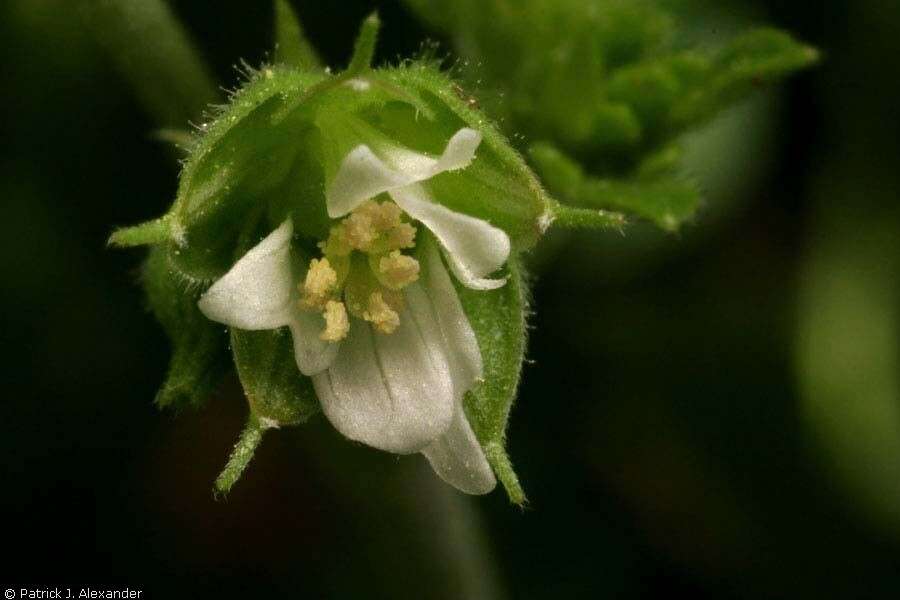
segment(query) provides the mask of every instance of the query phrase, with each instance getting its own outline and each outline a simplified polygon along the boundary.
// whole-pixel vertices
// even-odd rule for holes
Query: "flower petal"
[[[257,330],[272,329],[289,324],[291,320],[292,277],[290,259],[290,243],[293,233],[291,220],[287,220],[238,260],[230,270],[207,290],[198,301],[198,307],[205,316],[211,320],[245,330]]]
[[[332,366],[328,370],[314,376],[313,381],[325,414],[336,428],[347,437],[390,452],[407,453],[419,451],[446,432],[453,418],[454,399],[451,375],[442,354],[432,347],[433,341],[424,338],[415,320],[404,310],[399,328],[390,335],[375,334],[366,322],[356,319],[352,321],[349,334]]]
[[[387,190],[415,182],[414,176],[391,169],[367,146],[361,145],[353,149],[343,161],[326,195],[327,212],[330,218],[339,218],[350,212],[363,202]]]
[[[338,218],[348,213],[365,201],[387,191],[429,179],[442,172],[464,168],[473,160],[475,152],[481,140],[481,134],[473,129],[465,128],[458,131],[449,141],[442,155],[437,159],[399,147],[390,150],[387,154],[387,162],[380,158],[366,145],[356,146],[344,159],[326,194],[327,210],[330,218]]]
[[[325,326],[324,318],[318,313],[294,310],[292,320],[289,324],[293,340],[295,361],[301,373],[308,376],[312,376],[329,368],[336,358],[342,342],[328,342],[321,340],[319,336]]]
[[[482,376],[483,366],[481,354],[475,334],[461,304],[457,293],[444,266],[443,261],[434,242],[425,237],[419,244],[421,249],[419,256],[424,268],[420,281],[408,287],[406,291],[406,297],[410,313],[418,320],[425,321],[427,317],[419,317],[423,313],[427,313],[434,321],[439,331],[453,378],[456,398],[460,401],[464,393],[472,388]]]
[[[463,396],[482,375],[482,359],[475,335],[434,243],[426,238],[421,244],[425,269],[422,279],[405,290],[409,316],[426,325],[420,327],[426,335],[439,336],[441,348],[447,358],[453,379],[455,403],[454,420],[447,432],[422,451],[438,475],[448,483],[469,494],[483,494],[492,490],[496,484],[495,477],[467,420],[462,405]]]
[[[427,180],[442,172],[462,169],[468,166],[475,157],[475,153],[482,139],[480,132],[470,128],[463,128],[456,132],[448,142],[442,155],[437,159],[399,147],[394,149],[387,153],[387,160],[397,171],[410,175],[412,179],[411,183]]]
[[[445,251],[451,269],[462,284],[471,289],[484,290],[496,289],[506,284],[506,278],[486,280],[485,276],[499,269],[510,256],[510,240],[506,233],[483,220],[453,211],[433,201],[426,190],[417,183],[392,190],[390,194],[396,204],[413,218],[425,224],[437,238]]]
[[[422,451],[434,470],[443,480],[464,492],[470,494],[486,494],[496,486],[496,479],[480,445],[471,428],[466,417],[461,403],[457,403],[453,421],[447,432]]]

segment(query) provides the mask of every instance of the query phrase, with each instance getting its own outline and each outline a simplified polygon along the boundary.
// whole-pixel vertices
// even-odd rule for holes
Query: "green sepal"
[[[214,484],[214,494],[218,497],[227,494],[242,475],[253,458],[267,428],[252,412],[247,423],[238,440],[223,470],[217,477]]]
[[[381,24],[377,13],[371,13],[363,22],[355,43],[353,53],[349,64],[346,70],[347,74],[355,75],[371,68],[374,57],[378,34]]]
[[[291,335],[287,329],[264,331],[245,331],[231,328],[230,334],[232,354],[239,378],[247,398],[251,414],[269,427],[301,424],[319,411],[319,404],[310,379],[300,373],[295,361]]]
[[[185,164],[175,202],[170,211],[172,238],[169,247],[171,263],[184,277],[204,286],[217,279],[233,264],[237,240],[251,211],[275,206],[272,200],[283,187],[285,178],[295,164],[308,127],[272,126],[275,116],[291,99],[302,95],[325,79],[327,75],[297,71],[283,67],[268,67],[253,74],[250,81],[234,95],[231,102],[199,138]],[[272,229],[287,215],[268,213]],[[301,209],[313,204],[313,199],[296,198],[295,205]]]
[[[142,279],[149,307],[162,325],[172,344],[172,355],[165,380],[156,397],[156,404],[161,408],[172,408],[179,410],[188,407],[198,407],[205,403],[229,368],[224,328],[208,320],[197,308],[198,290],[186,284],[176,276],[168,263],[165,247],[153,247],[144,265]]]
[[[287,65],[303,70],[313,71],[322,70],[323,64],[318,54],[307,38],[300,21],[296,13],[287,0],[275,0],[274,4],[275,56],[275,62]]]
[[[412,63],[395,68],[378,71],[379,75],[414,94],[431,109],[435,117],[429,125],[444,143],[461,127],[470,127],[481,132],[483,139],[476,154],[476,158],[467,168],[457,172],[441,174],[428,182],[438,201],[456,211],[483,219],[506,231],[519,249],[530,249],[543,234],[542,221],[550,202],[541,184],[524,160],[500,131],[482,112],[469,104],[457,83],[433,66],[423,63]],[[412,138],[416,130],[422,128],[421,119],[407,119],[407,134]],[[404,132],[397,126],[393,130],[402,142]]]
[[[623,211],[649,220],[666,231],[677,231],[683,223],[693,217],[701,202],[700,192],[692,183],[674,178],[626,181],[594,178],[585,174],[580,165],[549,144],[534,144],[529,153],[533,163],[551,192],[567,202],[596,209]],[[571,226],[590,227],[591,221],[577,219],[573,214]],[[567,221],[561,220],[558,225],[566,225]]]
[[[137,225],[118,229],[111,234],[107,242],[108,245],[124,248],[146,245],[155,245],[163,243],[169,240],[171,236],[169,217],[165,216]]]
[[[551,209],[552,219],[549,224],[558,227],[569,229],[604,230],[613,230],[623,233],[625,226],[628,222],[627,217],[619,212],[602,209],[579,208],[556,203]]]
[[[466,395],[464,404],[468,418],[491,466],[514,504],[521,505],[526,502],[525,494],[506,451],[506,430],[511,409],[515,399],[525,355],[527,333],[528,293],[524,270],[517,256],[511,256],[506,266],[507,284],[499,289],[488,291],[477,291],[456,285],[463,308],[475,332],[483,360],[483,380]]]

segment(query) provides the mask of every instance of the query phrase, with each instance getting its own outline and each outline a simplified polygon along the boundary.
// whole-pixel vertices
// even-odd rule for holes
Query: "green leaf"
[[[750,31],[735,38],[714,58],[709,75],[697,82],[674,105],[671,110],[670,121],[673,127],[680,129],[709,119],[721,109],[742,99],[764,86],[773,83],[798,70],[812,66],[820,59],[818,51],[793,39],[789,34],[773,29],[763,28]]]
[[[320,70],[324,66],[316,51],[307,39],[301,24],[296,14],[288,0],[275,0],[275,61],[304,70]]]
[[[208,399],[229,367],[224,329],[205,318],[197,308],[198,290],[192,289],[179,280],[169,265],[165,248],[160,246],[152,249],[143,269],[142,277],[150,308],[162,325],[171,341],[173,351],[166,379],[156,397],[156,404],[162,408],[171,407],[177,409],[200,406]]]
[[[231,328],[232,353],[239,377],[249,403],[250,413],[268,427],[301,424],[319,411],[319,404],[310,379],[300,373],[295,361],[291,335],[286,329],[271,331],[245,331]]]
[[[684,222],[693,217],[700,204],[701,197],[698,190],[691,183],[672,179],[626,181],[594,178],[586,175],[578,164],[548,144],[534,144],[530,150],[530,157],[549,189],[567,202],[604,210],[621,210],[649,220],[666,231],[677,231]],[[565,207],[559,225],[582,227],[594,226],[588,213],[569,212],[567,216]],[[601,215],[594,219],[602,219]]]
[[[484,365],[484,380],[465,396],[466,413],[489,462],[512,502],[519,505],[525,503],[526,497],[505,449],[507,424],[521,375],[527,336],[526,317],[528,310],[528,295],[524,271],[517,257],[511,257],[507,266],[509,278],[505,287],[490,291],[475,291],[456,285],[465,311],[476,334]]]
[[[593,132],[591,139],[592,143],[600,146],[607,147],[611,146],[626,147],[634,146],[641,141],[643,132],[641,123],[631,108],[625,104],[604,102],[597,106],[594,113]]]
[[[182,127],[190,121],[199,119],[206,108],[220,99],[216,84],[185,30],[163,0],[75,0],[88,29],[133,88],[139,100],[160,126]]]

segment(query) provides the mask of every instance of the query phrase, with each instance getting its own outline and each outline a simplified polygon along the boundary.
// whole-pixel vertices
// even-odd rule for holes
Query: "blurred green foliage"
[[[830,149],[813,172],[810,189],[813,200],[805,262],[800,273],[794,350],[802,411],[820,465],[835,477],[839,489],[858,516],[890,536],[900,535],[900,207],[897,202],[900,179],[897,169],[900,144],[896,129],[898,81],[876,76],[882,59],[895,51],[900,13],[900,6],[867,1],[854,8],[848,21],[852,39],[866,38],[833,58],[837,67],[848,72],[860,69],[852,84],[828,88],[829,106],[843,114],[829,125],[827,138]]]
[[[508,131],[538,144],[530,149],[533,162],[551,192],[576,205],[625,211],[647,219],[672,232],[694,215],[702,198],[700,189],[682,177],[679,137],[714,118],[720,111],[785,76],[816,63],[819,53],[783,32],[769,28],[755,28],[736,35],[719,48],[704,48],[677,42],[678,19],[658,3],[649,1],[591,0],[530,0],[523,2],[464,0],[406,0],[408,5],[433,26],[449,36],[464,61],[459,72]],[[587,173],[576,170],[579,162]]]

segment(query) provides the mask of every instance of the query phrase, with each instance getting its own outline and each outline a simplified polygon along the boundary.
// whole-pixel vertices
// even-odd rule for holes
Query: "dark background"
[[[694,598],[895,597],[900,589],[900,494],[896,491],[900,456],[843,453],[817,431],[799,336],[817,305],[810,264],[823,256],[845,256],[878,231],[883,239],[852,264],[882,268],[898,252],[898,66],[900,9],[888,2],[753,3],[757,15],[823,50],[823,64],[720,118],[691,144],[693,167],[710,189],[709,203],[693,225],[677,238],[638,227],[630,236],[554,236],[534,259],[536,277],[529,360],[510,426],[510,451],[531,502],[524,511],[508,505],[502,490],[483,498],[464,498],[435,480],[420,457],[394,457],[345,442],[319,417],[305,427],[269,433],[246,476],[226,500],[214,501],[211,488],[246,415],[238,383],[231,376],[203,411],[172,415],[151,405],[170,352],[162,331],[146,311],[135,280],[142,253],[106,250],[110,229],[162,214],[175,194],[177,167],[124,83],[63,2],[14,0],[2,12],[0,297],[3,393],[0,440],[3,587],[127,585],[149,597],[533,598],[582,597],[641,598],[687,594]],[[238,83],[235,61],[262,62],[270,45],[271,9],[266,2],[179,2],[172,3],[225,86]],[[338,5],[296,1],[310,37],[331,65],[346,64],[357,25],[373,5],[349,0]],[[428,33],[397,3],[383,1],[381,59],[414,54]],[[897,270],[872,271],[894,300],[875,327],[895,343],[900,336]],[[812,318],[812,327],[833,326],[839,340],[865,345],[867,328]],[[866,389],[842,398],[849,407],[867,406]],[[859,427],[843,439],[867,441],[867,431]],[[699,10],[691,27],[707,27]]]

